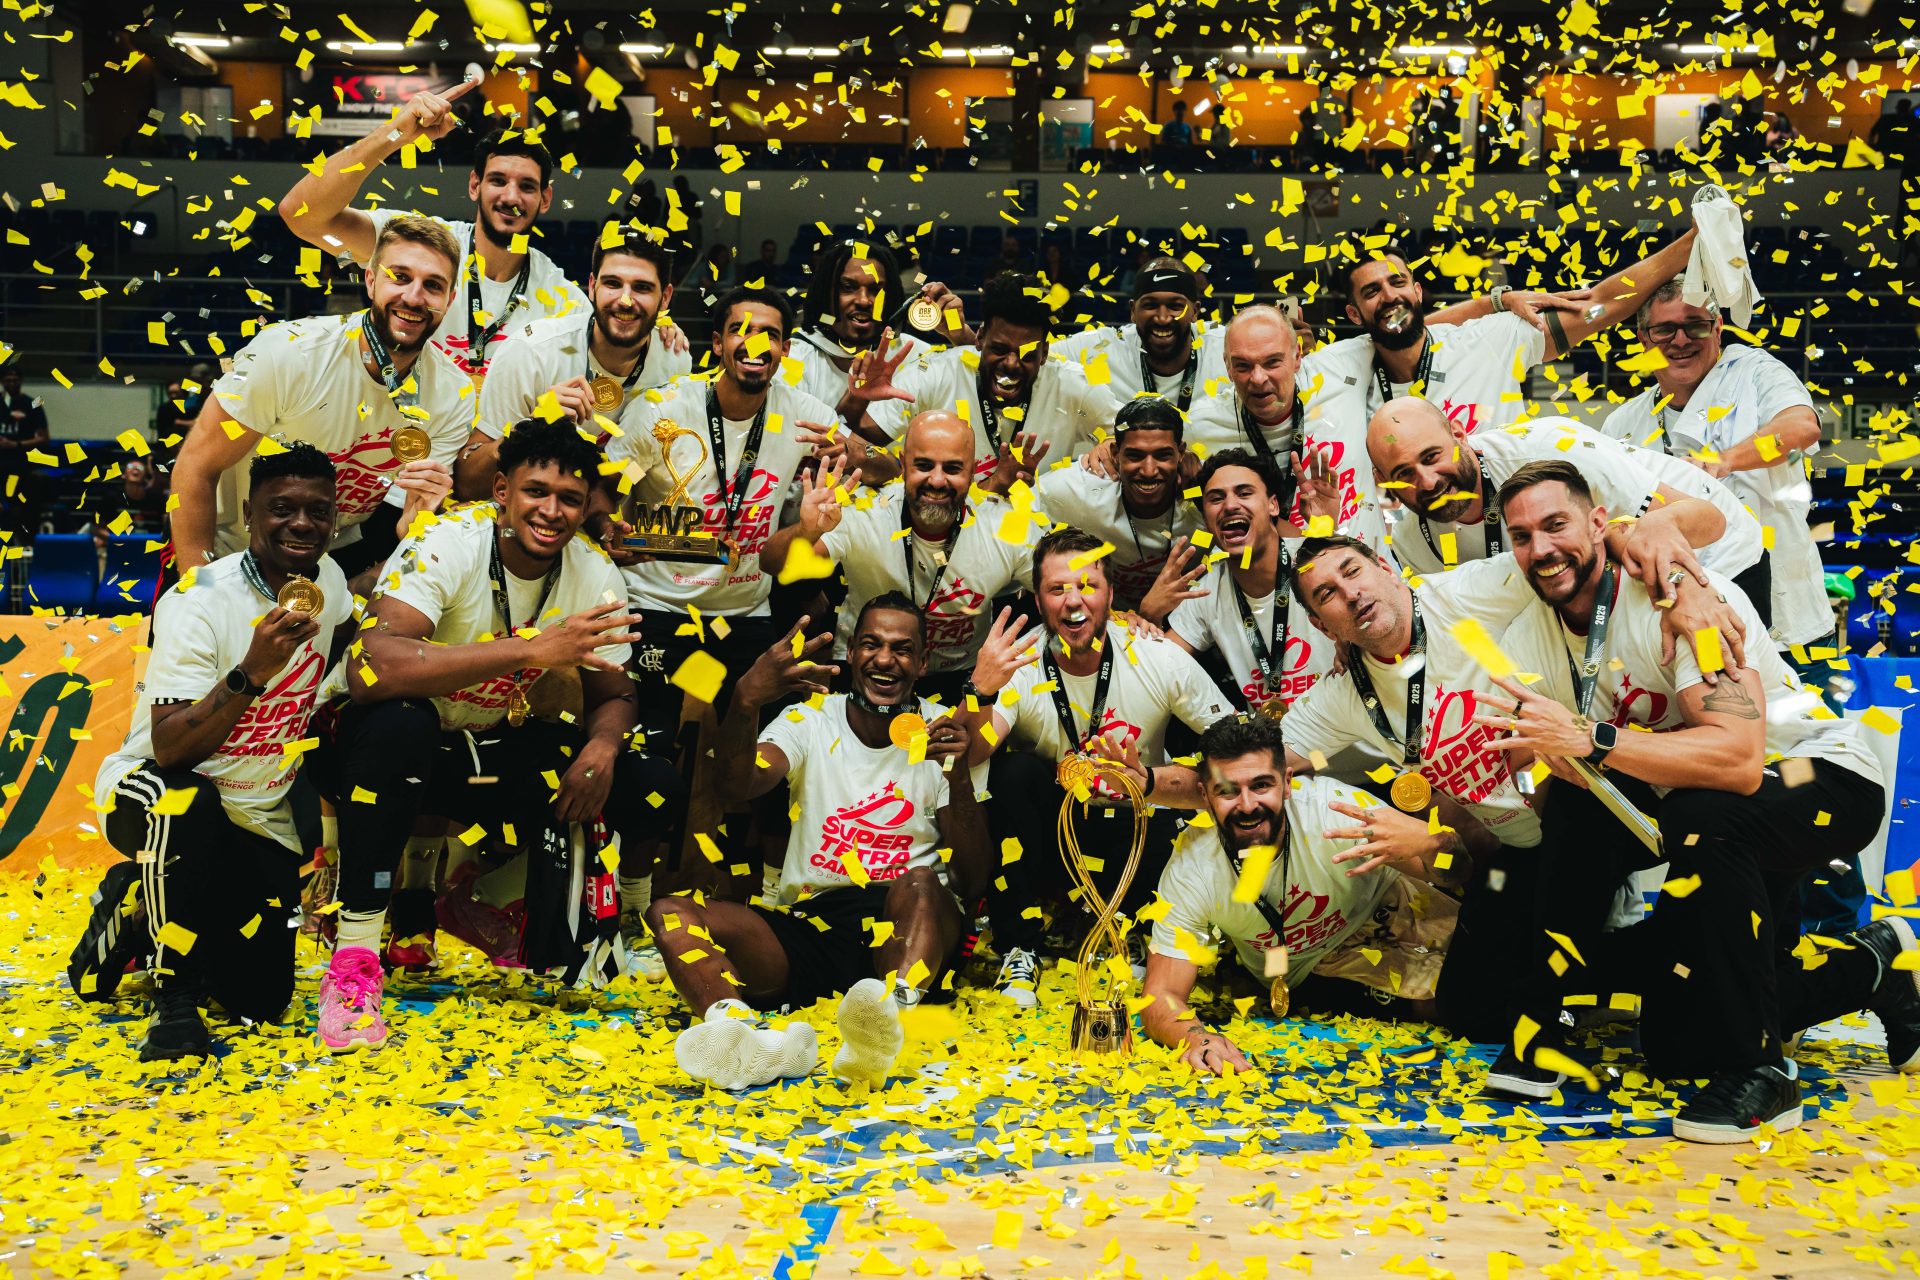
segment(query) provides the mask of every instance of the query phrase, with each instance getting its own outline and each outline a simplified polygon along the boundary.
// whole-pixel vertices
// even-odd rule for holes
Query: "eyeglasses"
[[[1647,338],[1657,345],[1664,345],[1673,340],[1678,333],[1684,332],[1688,338],[1698,341],[1707,338],[1713,331],[1713,322],[1709,320],[1695,320],[1682,324],[1664,323],[1647,326],[1643,331]]]

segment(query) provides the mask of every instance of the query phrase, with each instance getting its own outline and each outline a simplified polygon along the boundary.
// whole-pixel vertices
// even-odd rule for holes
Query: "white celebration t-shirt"
[[[500,439],[508,425],[535,416],[536,405],[551,386],[582,376],[590,380],[604,375],[624,385],[627,379],[611,375],[592,357],[588,335],[591,313],[547,318],[519,326],[492,350],[486,378],[479,397],[477,428],[494,439]],[[643,359],[631,386],[625,386],[622,409],[599,415],[622,425],[627,412],[644,403],[640,394],[690,372],[692,364],[690,352],[670,352],[656,334],[648,342]]]
[[[1010,441],[1018,434],[1031,434],[1049,447],[1043,466],[1078,457],[1096,444],[1096,432],[1111,432],[1116,404],[1104,388],[1092,386],[1077,364],[1050,358],[1038,370],[1027,407],[994,407],[995,427],[999,441]],[[874,403],[871,416],[888,438],[898,441],[912,417],[935,409],[959,414],[975,428],[976,480],[992,473],[998,456],[998,443],[989,437],[978,385],[979,354],[972,346],[910,355],[895,374],[896,385],[912,394],[912,401],[881,401]]]
[[[1277,689],[1263,678],[1241,613],[1231,567],[1235,559],[1225,556],[1213,562],[1201,582],[1210,594],[1183,602],[1173,611],[1168,628],[1199,653],[1218,649],[1228,668],[1243,707],[1257,709],[1276,697],[1289,706],[1333,668],[1337,646],[1312,624],[1310,613],[1293,592],[1282,570],[1275,590],[1247,601],[1263,643],[1271,649],[1274,639],[1274,612],[1277,595],[1284,590],[1289,597],[1284,658],[1276,663]]]
[[[1114,590],[1114,608],[1137,608],[1162,570],[1174,539],[1191,536],[1201,526],[1196,506],[1176,493],[1168,510],[1155,517],[1133,517],[1126,509],[1121,481],[1102,477],[1081,466],[1069,465],[1048,471],[1034,482],[1035,505],[1055,524],[1076,527],[1112,545],[1114,550],[1102,559]]]

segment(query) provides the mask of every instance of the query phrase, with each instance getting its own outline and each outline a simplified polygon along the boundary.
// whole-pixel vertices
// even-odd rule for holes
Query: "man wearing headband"
[[[451,234],[435,219],[397,216],[383,223],[363,278],[370,306],[359,313],[317,316],[266,326],[237,354],[231,370],[216,382],[181,450],[173,472],[172,551],[179,573],[246,546],[243,512],[248,474],[238,466],[266,437],[315,444],[335,465],[337,515],[332,534],[334,557],[351,579],[382,561],[420,512],[435,510],[451,489],[454,457],[470,434],[474,409],[470,384],[451,359],[429,340],[455,289],[460,251]]]
[[[718,752],[729,793],[755,799],[788,782],[797,810],[774,900],[743,905],[692,895],[655,900],[648,915],[673,981],[697,1019],[675,1042],[676,1060],[695,1080],[734,1091],[810,1072],[818,1059],[813,1029],[800,1021],[776,1031],[755,1022],[754,1010],[804,1009],[824,997],[844,992],[838,1016],[844,1044],[833,1065],[841,1079],[879,1084],[903,1044],[898,1009],[952,999],[952,970],[968,927],[961,902],[977,903],[990,868],[987,826],[965,766],[967,731],[915,691],[923,661],[922,612],[915,601],[893,591],[866,601],[851,632],[848,693],[827,692],[836,667],[812,665],[807,655],[825,644],[823,635],[796,651],[801,625],[776,642],[741,678]],[[761,708],[778,706],[795,694],[810,698],[761,726]]]
[[[1117,609],[1137,610],[1161,572],[1172,547],[1200,527],[1195,506],[1181,495],[1184,421],[1173,403],[1155,395],[1126,400],[1116,415],[1112,448],[1117,478],[1107,478],[1083,466],[1050,469],[1034,485],[1035,503],[1055,525],[1069,525],[1093,534],[1114,547],[1106,559]]]
[[[1110,378],[1108,386],[1116,400],[1122,401],[1144,393],[1165,397],[1184,414],[1199,399],[1221,386],[1224,376],[1222,332],[1217,324],[1195,333],[1202,288],[1193,271],[1172,257],[1154,257],[1135,274],[1130,326],[1099,326],[1055,340],[1052,349],[1057,356],[1086,365],[1104,357]]]

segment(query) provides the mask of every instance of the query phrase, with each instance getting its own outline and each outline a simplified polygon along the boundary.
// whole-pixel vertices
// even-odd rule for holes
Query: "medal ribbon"
[[[723,536],[730,541],[736,525],[763,441],[769,401],[763,401],[743,443],[741,458],[730,485],[724,494],[724,519]],[[712,463],[717,481],[723,480],[726,451],[723,416],[715,392],[710,388],[707,401],[709,435]]]
[[[916,561],[914,553],[915,535],[912,530],[907,504],[903,496],[901,507],[901,528],[907,532],[903,536],[907,594],[925,614],[930,609],[949,566],[960,532],[970,515],[970,506],[964,506],[945,539],[926,602],[920,603],[915,582]]]
[[[1284,914],[1265,898],[1264,888],[1255,896],[1254,904],[1273,931],[1278,945],[1284,949],[1286,924],[1290,911]],[[1290,885],[1291,843],[1291,827],[1283,810],[1280,816],[1281,838],[1282,894],[1286,893]],[[1240,865],[1226,845],[1224,837],[1216,830],[1216,840],[1236,884],[1241,873]]]
[[[1188,410],[1193,396],[1199,359],[1198,344],[1191,344],[1190,354],[1177,395],[1177,405],[1183,414]],[[1143,391],[1157,394],[1158,376],[1152,368],[1143,344],[1140,351],[1140,362]]]
[[[1617,565],[1608,561],[1596,594],[1596,605],[1587,635],[1583,667],[1576,671],[1570,652],[1567,658],[1569,673],[1576,689],[1579,714],[1590,719],[1597,686],[1597,679],[1606,645],[1611,616],[1617,601],[1619,586]]]
[[[531,251],[524,257],[522,267],[511,288],[508,298],[499,315],[489,324],[482,326],[479,317],[483,307],[479,258],[470,240],[467,275],[469,286],[469,339],[467,362],[473,369],[484,372],[487,361],[487,347],[501,331],[511,316],[524,300],[522,296],[529,279],[531,266]]]
[[[1501,516],[1495,500],[1496,489],[1483,457],[1477,459],[1481,480],[1481,494],[1484,506],[1482,521],[1487,559],[1500,555],[1504,549],[1504,531]],[[1420,515],[1419,527],[1424,539],[1437,559],[1444,560],[1425,515]]]
[[[1383,738],[1400,746],[1404,765],[1417,768],[1422,756],[1424,688],[1427,664],[1408,678],[1406,727],[1403,735],[1397,738],[1388,723],[1382,703],[1367,671],[1364,654],[1355,654],[1347,669],[1368,715]],[[1424,625],[1417,594],[1412,596],[1412,641],[1410,654],[1424,654]]]
[[[1078,731],[1072,706],[1050,644],[1043,650],[1042,659],[1044,673],[1053,686],[1051,693],[1057,716],[1070,751],[1076,752],[1083,749],[1088,739],[1095,735],[1104,718],[1113,666],[1114,643],[1110,636],[1105,638],[1101,661],[1096,680],[1094,700],[1087,733],[1083,735]]]
[[[1422,351],[1411,386],[1420,386],[1424,392],[1432,369],[1434,343],[1430,332],[1425,337]],[[1381,394],[1383,404],[1394,398],[1392,392],[1392,384],[1386,371],[1376,359],[1372,367],[1376,384]]]
[[[406,418],[423,417],[417,412],[418,400],[418,384],[416,379],[414,391],[409,392],[403,388],[410,377],[399,371],[391,353],[379,335],[373,322],[372,311],[360,312],[360,332],[366,343],[370,358],[380,373],[380,377],[390,399]]]
[[[1280,546],[1273,598],[1273,634],[1271,651],[1258,625],[1254,610],[1229,571],[1228,583],[1237,604],[1242,625],[1248,638],[1263,685],[1274,699],[1281,696],[1274,677],[1275,669],[1283,663],[1289,635],[1290,595],[1287,585],[1291,562],[1283,539]]]
[[[490,545],[492,586],[496,607],[507,636],[513,635],[517,630],[511,619],[510,602],[507,590],[507,575],[500,549],[501,529],[497,528]],[[539,619],[557,583],[564,560],[564,549],[545,576],[538,601],[526,625],[531,625]]]

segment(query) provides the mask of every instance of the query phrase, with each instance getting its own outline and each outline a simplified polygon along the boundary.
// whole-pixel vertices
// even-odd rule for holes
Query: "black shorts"
[[[841,994],[863,979],[877,977],[871,923],[885,919],[890,883],[873,883],[864,887],[852,885],[830,890],[803,900],[784,910],[754,905],[750,908],[768,924],[787,958],[789,975],[787,990],[766,1008],[807,1008],[823,997]],[[951,992],[937,979],[925,997],[929,1004],[951,1001]],[[964,936],[942,965],[942,973],[948,972],[964,944]]]
[[[724,717],[736,681],[778,638],[771,617],[726,617],[727,634],[723,637],[715,632],[716,616],[703,616],[704,640],[698,634],[677,635],[681,627],[691,627],[691,617],[685,612],[641,610],[641,641],[633,646],[633,664],[639,680],[641,719],[649,735],[649,749],[661,752],[678,736],[683,692],[669,680],[692,653],[702,650],[725,666],[726,674],[713,703],[718,714]]]

